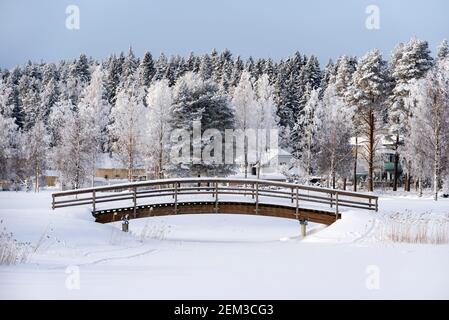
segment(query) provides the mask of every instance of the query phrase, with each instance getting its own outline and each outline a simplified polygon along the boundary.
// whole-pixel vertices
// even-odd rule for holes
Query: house
[[[117,155],[107,153],[103,153],[98,156],[96,164],[95,177],[98,178],[96,181],[123,180],[128,180],[128,169],[124,166],[122,162]],[[133,170],[132,180],[136,181],[147,180],[147,174],[143,164],[138,164]]]
[[[287,173],[291,168],[292,155],[287,151],[283,149],[279,148],[280,149],[271,149],[262,156],[260,162],[260,172],[259,179],[278,181],[285,181],[287,178]],[[247,170],[247,176],[249,179],[253,178],[253,179],[257,178],[258,164],[254,162],[252,163],[248,163]],[[240,178],[244,177],[245,170],[245,166],[241,165],[237,174],[231,176]]]
[[[388,134],[381,134],[378,138],[378,142],[376,150],[376,156],[374,160],[374,182],[378,184],[381,183],[385,183],[390,184],[394,179],[394,168],[395,146],[395,137]],[[357,142],[357,147],[354,138],[351,139],[351,144],[358,149],[357,168],[357,176],[360,181],[366,181],[367,179],[369,166],[368,163],[363,155],[367,141],[365,138],[358,137]],[[399,179],[401,180],[403,171],[400,161],[398,167]]]

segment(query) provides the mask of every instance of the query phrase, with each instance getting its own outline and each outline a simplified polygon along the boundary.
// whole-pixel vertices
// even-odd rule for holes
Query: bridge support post
[[[137,191],[136,189],[138,188],[134,187],[133,190],[133,214],[135,219],[136,217],[137,201],[136,195]]]
[[[328,194],[330,195],[330,206],[332,209],[333,205],[333,197],[332,193]]]
[[[214,189],[215,193],[215,202],[214,209],[215,213],[218,213],[218,182],[215,182],[215,191]]]
[[[299,212],[299,187],[297,187],[296,190],[296,202],[295,215],[298,220]]]
[[[259,184],[260,183],[256,182],[256,191],[255,198],[256,196],[255,207],[255,211],[256,215],[259,214]]]
[[[177,214],[178,210],[177,205],[178,207],[178,200],[177,202],[178,194],[178,183],[175,183],[174,186],[174,214]]]
[[[300,218],[301,231],[301,235],[303,238],[306,237],[306,227],[308,223],[307,219],[302,218],[301,220]]]
[[[95,188],[92,193],[92,213],[95,213],[96,209],[96,195]]]
[[[339,207],[338,200],[338,192],[336,192],[335,195],[335,208],[336,222],[338,219],[338,211]]]
[[[294,190],[295,189],[291,188],[291,203],[295,202],[294,201]]]

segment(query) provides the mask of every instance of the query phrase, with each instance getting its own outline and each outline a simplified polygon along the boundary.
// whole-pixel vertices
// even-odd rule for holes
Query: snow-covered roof
[[[44,170],[43,173],[44,176],[51,177],[58,177],[59,175],[59,171],[57,170]]]
[[[112,157],[109,153],[101,153],[100,155],[99,153],[96,163],[96,167],[100,169],[121,169],[124,167],[122,163],[119,158],[115,155],[113,153]]]

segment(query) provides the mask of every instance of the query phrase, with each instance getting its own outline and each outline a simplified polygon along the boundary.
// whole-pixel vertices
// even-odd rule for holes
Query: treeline
[[[148,51],[142,58],[135,57],[131,48],[127,54],[113,55],[101,62],[82,55],[74,60],[51,63],[29,63],[10,69],[0,69],[0,127],[1,131],[0,178],[20,181],[32,176],[39,177],[46,168],[59,169],[63,183],[74,188],[93,180],[97,155],[103,151],[117,154],[129,170],[129,179],[137,164],[144,164],[155,178],[171,175],[206,174],[227,175],[236,169],[216,164],[191,165],[187,164],[172,165],[168,162],[170,142],[167,135],[173,128],[188,128],[195,119],[201,121],[203,131],[212,126],[220,130],[228,128],[278,128],[281,146],[291,152],[297,166],[306,177],[316,173],[328,177],[333,183],[340,178],[356,180],[357,158],[364,157],[369,165],[367,188],[372,191],[380,136],[387,133],[394,137],[395,161],[395,191],[397,184],[399,162],[405,170],[407,190],[413,180],[422,187],[426,184],[433,185],[436,193],[440,190],[447,172],[448,85],[448,43],[444,40],[437,50],[436,57],[432,57],[426,41],[413,39],[393,49],[390,60],[385,61],[379,51],[374,50],[359,58],[342,56],[320,68],[317,58],[296,53],[281,61],[235,57],[228,50],[201,55],[191,54],[187,57],[161,55],[155,59]],[[361,146],[354,149],[354,141]]]

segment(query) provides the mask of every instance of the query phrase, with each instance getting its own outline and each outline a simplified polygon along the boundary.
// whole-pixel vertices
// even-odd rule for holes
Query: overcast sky
[[[186,55],[190,52],[202,53],[228,48],[236,55],[259,57],[268,56],[277,59],[288,56],[297,50],[306,54],[316,54],[323,63],[342,54],[360,55],[375,47],[388,55],[396,43],[406,41],[413,36],[427,40],[432,50],[445,38],[449,38],[449,0],[317,0],[304,1],[292,0],[230,0],[224,1],[202,0],[46,0],[0,0],[0,67],[10,67],[28,61],[57,61],[64,58],[75,58],[81,53],[98,58],[104,58],[111,54],[126,51],[131,44],[137,56],[141,56],[147,50],[158,56],[161,52]],[[80,30],[70,30],[66,28],[66,9],[67,5],[77,5],[80,10]],[[368,15],[365,11],[368,5],[377,5],[380,10],[380,30],[370,30],[366,28],[365,21]]]

